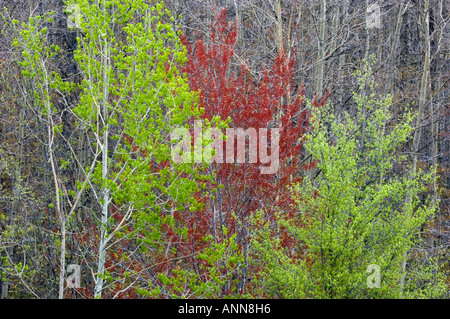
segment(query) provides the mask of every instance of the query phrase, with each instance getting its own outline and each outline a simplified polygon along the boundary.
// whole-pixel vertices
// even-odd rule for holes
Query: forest
[[[439,0],[0,0],[0,299],[450,299],[450,1]]]

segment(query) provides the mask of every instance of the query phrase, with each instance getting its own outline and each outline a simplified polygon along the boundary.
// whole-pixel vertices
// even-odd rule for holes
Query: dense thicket
[[[450,236],[450,104],[449,100],[450,48],[450,4],[444,0],[379,1],[248,0],[220,1],[170,0],[44,1],[0,0],[0,270],[1,298],[141,298],[270,297],[319,298],[448,297],[448,263]],[[248,163],[251,154],[246,154],[244,163],[176,163],[171,156],[170,130],[180,126],[193,129],[194,121],[202,121],[205,128],[279,129],[279,168],[275,174],[261,174],[262,162]],[[381,268],[381,289],[368,289],[366,268],[374,263]],[[367,8],[375,2],[380,5],[380,28],[367,28]],[[81,266],[80,288],[67,287],[68,265]],[[74,14],[81,14],[81,25],[70,27]],[[70,18],[66,8],[77,5]],[[269,144],[276,136],[268,135]]]

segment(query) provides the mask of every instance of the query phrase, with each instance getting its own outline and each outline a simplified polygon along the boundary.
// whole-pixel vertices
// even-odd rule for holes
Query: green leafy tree
[[[225,237],[216,243],[211,235],[203,237],[203,241],[209,243],[206,248],[196,253],[195,256],[199,263],[201,271],[182,265],[178,265],[167,274],[163,272],[158,273],[159,287],[153,289],[139,288],[136,291],[143,296],[154,298],[187,299],[192,298],[204,299],[202,298],[230,298],[230,292],[235,299],[236,286],[240,279],[238,276],[233,276],[236,270],[239,270],[245,267],[245,261],[244,254],[240,251],[239,246],[236,240],[237,234],[233,234],[229,237]],[[225,235],[229,234],[227,228],[223,226],[223,231]]]
[[[261,278],[264,288],[262,294],[286,298],[393,298],[423,296],[438,296],[444,289],[442,278],[433,278],[433,265],[420,264],[406,268],[405,264],[408,254],[420,238],[420,228],[432,217],[436,207],[428,200],[422,200],[420,196],[432,179],[433,174],[419,171],[413,175],[398,174],[397,166],[406,163],[406,157],[398,154],[399,147],[406,143],[413,130],[411,114],[405,110],[403,118],[396,124],[390,113],[391,97],[376,97],[370,64],[366,63],[363,71],[357,71],[358,91],[353,93],[358,113],[353,115],[345,113],[341,119],[333,116],[325,109],[313,109],[313,132],[306,137],[305,145],[317,163],[318,170],[314,176],[292,186],[292,193],[298,208],[296,217],[289,219],[280,213],[279,229],[287,232],[295,238],[298,249],[294,251],[285,251],[278,238],[270,236],[272,224],[264,223],[261,212],[254,216],[254,224],[262,223],[261,230],[255,232],[252,244],[255,254],[254,260],[266,264]],[[420,278],[429,285],[423,286],[413,279]]]
[[[65,274],[66,240],[67,221],[77,208],[79,199],[86,186],[86,179],[75,196],[76,200],[72,205],[63,205],[63,192],[64,188],[61,173],[63,164],[58,165],[63,158],[59,158],[56,151],[56,139],[61,133],[61,125],[57,119],[59,113],[54,104],[55,93],[61,96],[74,88],[74,84],[62,81],[61,77],[55,70],[55,57],[61,49],[55,45],[49,45],[47,40],[48,30],[45,24],[52,21],[53,12],[49,12],[42,16],[30,17],[28,21],[20,24],[17,20],[13,20],[14,25],[20,30],[14,41],[14,46],[21,54],[21,58],[18,62],[23,77],[22,81],[24,98],[25,103],[24,108],[35,113],[42,124],[45,131],[45,146],[51,171],[54,195],[54,204],[50,204],[50,208],[54,209],[59,220],[59,228],[60,236],[55,242],[60,249],[59,272],[59,298],[63,298]],[[88,175],[92,173],[94,166],[92,166]]]
[[[78,39],[79,48],[74,54],[82,73],[80,103],[74,110],[82,125],[93,134],[95,146],[101,151],[102,156],[92,180],[100,189],[97,199],[101,207],[101,233],[98,251],[98,261],[95,297],[100,297],[103,290],[107,247],[119,226],[124,225],[132,215],[135,222],[135,237],[140,231],[143,236],[142,242],[163,242],[162,224],[173,224],[172,209],[182,207],[181,202],[194,209],[198,206],[190,195],[198,189],[194,165],[174,163],[171,157],[170,133],[176,126],[184,126],[190,117],[198,117],[199,111],[196,107],[196,94],[190,90],[185,78],[180,72],[180,66],[186,62],[185,50],[170,22],[170,13],[164,9],[163,1],[151,6],[142,0],[108,0],[92,2],[91,1],[67,1],[67,5],[79,5],[79,28],[82,34]],[[111,225],[109,204],[123,212],[122,217],[114,229]]]
[[[23,30],[15,45],[21,49],[24,60],[21,64],[23,76],[33,80],[35,100],[41,105],[40,111],[48,129],[48,150],[54,178],[56,209],[61,222],[60,286],[59,297],[63,299],[64,289],[66,248],[65,239],[66,225],[76,209],[82,195],[89,189],[91,201],[90,211],[97,222],[100,233],[97,248],[93,250],[97,257],[95,276],[94,298],[101,298],[106,285],[105,280],[111,280],[112,276],[107,266],[108,250],[125,242],[123,238],[134,241],[136,251],[141,246],[152,246],[160,251],[164,242],[164,225],[174,226],[173,210],[199,209],[197,202],[191,195],[199,190],[199,180],[209,176],[199,173],[202,164],[174,163],[171,154],[170,132],[177,127],[186,127],[189,120],[199,117],[200,111],[196,104],[197,94],[191,91],[184,76],[180,71],[186,60],[186,51],[172,25],[170,13],[164,9],[163,2],[157,2],[153,7],[143,0],[106,0],[102,1],[70,0],[65,3],[77,15],[74,19],[78,34],[75,56],[79,71],[77,80],[70,82],[62,80],[58,72],[53,72],[50,63],[59,50],[57,46],[47,46],[47,30],[42,23],[51,19],[52,12],[43,17],[31,18],[28,24],[22,24]],[[57,157],[51,144],[62,131],[55,121],[58,111],[54,106],[54,99],[64,100],[68,92],[75,92],[78,98],[76,103],[72,104],[66,101],[67,110],[74,116],[75,129],[83,131],[90,152],[83,161],[71,141],[66,141],[80,172],[81,178],[76,181],[77,192],[64,196]],[[179,228],[179,232],[184,234],[186,230]]]

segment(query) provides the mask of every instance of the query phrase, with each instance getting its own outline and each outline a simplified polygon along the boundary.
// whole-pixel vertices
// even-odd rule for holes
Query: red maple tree
[[[211,28],[210,39],[207,44],[200,39],[191,44],[183,37],[183,43],[188,49],[188,60],[183,71],[187,75],[191,89],[199,92],[199,103],[204,112],[201,119],[211,121],[217,115],[223,120],[230,118],[229,128],[253,129],[279,128],[279,167],[275,174],[261,174],[261,166],[266,166],[259,157],[256,163],[227,163],[223,157],[221,163],[213,162],[208,169],[215,174],[215,182],[210,185],[211,192],[198,194],[198,199],[204,203],[203,210],[199,212],[176,212],[175,217],[181,224],[188,228],[187,240],[176,237],[171,240],[182,243],[177,245],[177,252],[185,256],[192,256],[185,261],[192,267],[200,270],[202,261],[195,258],[197,252],[202,251],[211,244],[202,239],[207,235],[211,235],[214,242],[219,242],[237,233],[237,240],[243,253],[247,251],[249,235],[245,220],[253,212],[259,209],[264,211],[267,220],[274,220],[275,212],[281,210],[291,215],[295,213],[294,203],[286,186],[301,181],[302,171],[309,169],[313,164],[306,165],[301,162],[304,156],[302,149],[303,135],[309,127],[308,112],[305,107],[303,86],[296,86],[293,74],[295,60],[283,51],[279,53],[270,70],[262,69],[259,79],[254,77],[246,65],[232,66],[237,34],[236,24],[226,21],[226,10],[222,10],[216,17],[216,21]],[[246,285],[246,272],[250,270],[246,269],[239,274],[233,274],[233,278],[239,277],[238,291],[243,292]],[[288,234],[282,234],[283,245],[287,247],[294,244]],[[221,293],[225,295],[233,291],[228,284]],[[320,102],[316,97],[314,105],[325,104],[326,96]],[[270,134],[267,138],[269,146],[274,137]],[[223,231],[223,225],[228,229],[227,236]],[[273,151],[270,146],[268,153]]]

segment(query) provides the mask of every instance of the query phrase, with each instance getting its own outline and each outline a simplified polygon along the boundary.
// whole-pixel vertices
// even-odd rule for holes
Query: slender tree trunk
[[[337,80],[339,84],[338,89],[338,101],[344,101],[345,85],[344,84],[345,82],[343,78],[343,73],[345,65],[346,59],[346,55],[345,53],[341,53],[339,57],[338,67],[337,74]],[[348,0],[345,0],[341,2],[343,15],[342,21],[342,25],[346,25],[348,20]],[[343,45],[343,51],[345,51],[347,46]]]
[[[56,206],[55,208],[60,220],[61,242],[60,247],[60,261],[59,284],[58,298],[63,300],[64,296],[65,263],[66,245],[66,219],[62,208],[60,199],[61,193],[60,183],[58,179],[57,169],[54,157],[55,156],[53,147],[55,135],[54,130],[55,126],[53,120],[53,115],[51,107],[49,86],[50,84],[50,79],[47,72],[46,66],[42,60],[42,68],[44,75],[43,79],[45,84],[46,96],[45,104],[47,113],[47,132],[48,144],[49,160],[53,177]]]
[[[325,38],[327,18],[326,12],[327,10],[326,0],[321,0],[320,12],[321,18],[319,35],[318,42],[318,52],[317,69],[315,79],[316,77],[315,90],[316,94],[320,97],[323,93],[324,74],[325,64],[324,57],[325,59]]]
[[[243,34],[241,24],[241,14],[238,7],[237,0],[234,0],[234,4],[236,15],[236,25],[238,33],[236,41],[236,46],[239,46],[240,42],[241,44],[243,40]]]
[[[318,49],[316,65],[315,74],[315,79],[314,88],[318,98],[320,98],[323,93],[324,74],[325,62],[324,60],[325,56],[325,38],[327,17],[326,12],[327,11],[326,0],[322,0],[320,7],[320,27],[318,41]],[[305,164],[310,165],[312,161],[310,152],[305,149],[305,156],[304,154],[306,160]],[[311,180],[315,173],[315,169],[310,169],[307,175]]]
[[[282,17],[282,13],[281,0],[277,0],[276,5],[277,24],[276,28],[277,38],[277,42],[278,52],[280,53],[283,49],[283,42]]]
[[[97,279],[95,290],[95,298],[100,298],[103,287],[103,277],[105,269],[104,267],[105,263],[106,255],[107,230],[108,214],[108,210],[110,198],[109,190],[106,186],[103,190],[103,197],[101,219],[101,236],[99,250],[99,257]],[[104,75],[103,82],[104,80],[103,115],[103,119],[105,122],[106,127],[104,130],[102,150],[102,179],[106,180],[108,173],[108,124],[106,124],[107,120],[107,101],[108,97],[107,76],[107,61],[105,61],[104,68]],[[106,58],[108,55],[108,47],[105,39],[105,45],[104,52]]]
[[[429,81],[428,81],[430,70],[430,51],[429,28],[429,0],[424,0],[424,17],[423,26],[424,32],[423,36],[424,58],[422,75],[420,87],[419,101],[418,112],[417,110],[416,128],[413,137],[413,145],[412,155],[413,157],[410,175],[414,175],[417,170],[418,155],[421,136],[421,127],[424,114],[424,110],[427,99],[428,87]],[[406,273],[406,264],[407,252],[404,257],[404,261],[402,267],[402,275],[400,284],[401,286],[401,295],[403,296],[405,273]],[[412,198],[409,196],[406,200],[408,204],[411,202]]]
[[[296,23],[299,29],[299,34],[298,38],[300,39],[304,39],[304,35],[305,33],[304,28],[302,23],[303,17],[303,9],[302,4],[303,3],[299,2],[298,7],[298,14],[297,21]],[[297,45],[298,49],[297,48],[298,54],[297,60],[300,61],[304,61],[305,59],[305,45],[304,41],[300,41]],[[304,83],[305,81],[304,76],[304,72],[301,72],[299,76],[299,83]]]
[[[400,33],[403,21],[403,17],[405,13],[407,8],[407,4],[400,6],[398,13],[396,25],[393,37],[392,45],[389,59],[388,72],[389,74],[387,82],[387,93],[392,94],[394,89],[395,66],[395,62],[396,60],[398,47],[400,39]]]
[[[420,86],[419,102],[418,107],[416,125],[416,129],[414,133],[413,140],[413,153],[412,168],[411,170],[413,174],[415,173],[417,168],[418,154],[421,137],[421,126],[424,115],[424,109],[427,101],[428,87],[429,83],[430,61],[430,51],[429,28],[429,0],[424,0],[424,37],[423,41],[424,51],[424,57],[423,68]]]
[[[333,9],[332,12],[332,25],[330,33],[331,33],[331,38],[329,47],[327,55],[334,55],[337,49],[338,41],[338,32],[340,21],[340,6],[336,4],[335,4]],[[332,74],[332,80],[334,80],[335,79],[334,75],[336,74],[336,81],[339,81],[339,72],[340,64],[338,63],[331,63],[330,66],[330,72],[328,73]],[[341,99],[340,98],[338,93],[337,96],[338,94],[337,100]],[[333,107],[337,107],[334,104]]]
[[[398,45],[399,45],[400,35],[403,20],[403,16],[406,11],[408,4],[402,5],[401,3],[398,13],[397,20],[392,42],[391,51],[389,57],[388,66],[387,64],[388,70],[387,69],[388,76],[386,86],[386,93],[393,95],[394,87],[394,83],[395,69]],[[386,126],[386,121],[383,121],[383,134],[385,134]],[[380,183],[384,179],[384,175],[380,174]],[[380,60],[380,56],[378,56],[379,62]],[[381,43],[381,41],[378,42]]]
[[[108,74],[110,65],[109,56],[109,47],[107,35],[105,35],[102,60],[103,72],[103,114],[102,114],[104,126],[102,152],[102,178],[104,182],[108,176],[108,142],[109,136],[108,113],[109,82]],[[104,185],[103,192],[103,197],[101,217],[101,235],[99,249],[99,256],[97,276],[94,298],[101,298],[104,280],[103,279],[105,271],[106,251],[106,247],[108,239],[107,236],[108,211],[110,199],[110,195],[108,187]],[[107,10],[104,3],[103,10]]]
[[[366,33],[366,42],[365,49],[364,58],[367,62],[368,56],[369,58],[370,48],[370,43],[371,37],[370,28],[367,28]],[[366,10],[369,6],[369,0],[366,0]]]

